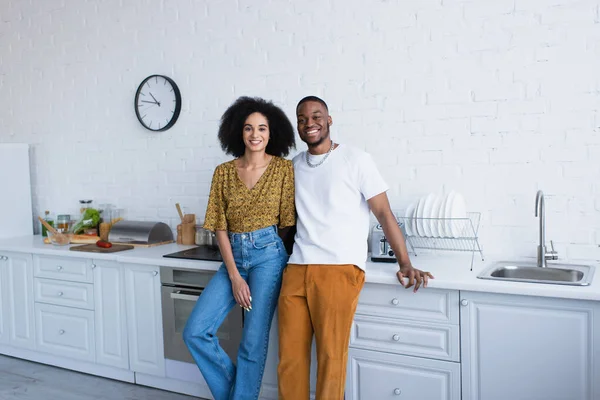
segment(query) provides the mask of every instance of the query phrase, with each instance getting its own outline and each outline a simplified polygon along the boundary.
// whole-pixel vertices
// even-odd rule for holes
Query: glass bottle
[[[80,213],[82,214],[86,211],[85,210],[92,207],[93,200],[79,200],[80,209]]]
[[[65,233],[69,231],[70,219],[70,215],[58,215],[57,219],[57,223],[56,227],[59,232]]]
[[[44,214],[45,214],[44,219],[50,226],[54,226],[54,221],[50,216],[50,211],[46,210]],[[48,236],[47,229],[42,223],[41,226],[41,231],[42,237],[46,237]]]

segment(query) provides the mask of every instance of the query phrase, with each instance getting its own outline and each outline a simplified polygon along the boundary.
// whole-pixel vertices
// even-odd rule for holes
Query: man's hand
[[[414,285],[415,286],[413,291],[416,292],[420,287],[423,283],[423,287],[427,287],[428,279],[435,279],[431,273],[422,271],[413,267],[410,265],[408,266],[404,266],[400,268],[396,275],[401,285],[408,289]],[[408,278],[408,283],[404,283],[404,278]]]

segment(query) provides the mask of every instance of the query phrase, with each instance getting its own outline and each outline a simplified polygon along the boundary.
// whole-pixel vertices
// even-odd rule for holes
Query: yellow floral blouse
[[[224,230],[235,233],[249,232],[276,224],[281,228],[295,225],[294,182],[293,166],[292,161],[274,156],[254,187],[250,190],[239,177],[234,160],[221,164],[216,168],[213,176],[205,219],[203,227],[211,231]]]

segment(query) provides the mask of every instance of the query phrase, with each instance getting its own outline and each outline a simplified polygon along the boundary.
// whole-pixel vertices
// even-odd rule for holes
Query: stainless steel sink
[[[552,250],[548,251],[546,247],[545,232],[545,206],[544,195],[542,191],[538,190],[536,194],[535,209],[535,214],[539,219],[539,244],[537,248],[537,262],[500,262],[493,265],[486,269],[477,276],[477,278],[504,281],[527,282],[549,284],[584,286],[590,285],[592,281],[595,267],[588,265],[564,264],[557,263],[553,264],[547,262],[559,259],[557,253],[554,249],[552,241],[550,241]]]
[[[548,267],[538,267],[535,263],[511,262],[502,262],[493,265],[480,273],[477,277],[481,279],[487,279],[505,281],[528,282],[536,283],[568,285],[585,286],[590,285],[594,274],[594,267],[589,265],[563,264],[548,264]]]

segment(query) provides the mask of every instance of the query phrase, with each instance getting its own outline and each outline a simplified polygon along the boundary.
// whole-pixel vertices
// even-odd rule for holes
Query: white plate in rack
[[[411,221],[413,233],[414,236],[419,236],[419,234],[417,228],[417,210],[419,202],[419,199],[417,199],[414,203],[414,208],[413,212],[411,216]]]
[[[445,199],[444,206],[444,229],[445,237],[454,237],[453,233],[452,226],[455,222],[450,219],[452,214],[451,210],[453,200],[456,193],[454,191],[450,191]]]
[[[405,226],[406,232],[408,236],[413,236],[417,233],[412,231],[414,226],[413,221],[414,214],[416,207],[416,203],[414,202],[407,207],[405,214]]]
[[[440,194],[441,202],[439,211],[438,216],[438,218],[440,218],[438,226],[440,237],[446,237],[450,236],[448,232],[447,231],[447,225],[445,220],[446,216],[445,211],[446,206],[448,197],[448,195]]]
[[[442,208],[444,197],[439,194],[435,195],[431,212],[431,218],[433,218],[431,221],[431,229],[433,237],[439,237],[443,236],[442,231],[443,233],[442,223],[439,218],[442,218],[441,214],[442,212]]]
[[[419,199],[414,215],[416,219],[415,220],[416,229],[418,236],[425,236],[425,232],[422,219],[423,217],[423,212],[425,200],[425,197],[423,197]]]
[[[423,204],[423,208],[422,217],[424,220],[422,221],[424,233],[426,237],[433,237],[432,222],[431,217],[432,219],[432,211],[433,205],[435,198],[434,194],[431,193],[426,196]]]
[[[451,218],[455,220],[452,225],[452,236],[456,238],[457,237],[471,236],[467,230],[468,223],[466,220],[467,216],[466,209],[466,203],[464,197],[459,193],[455,193],[451,206],[450,210]]]

